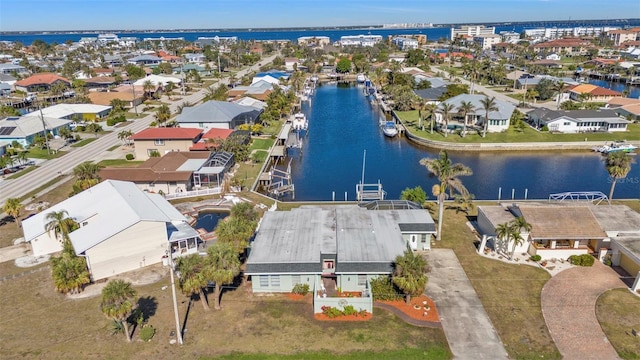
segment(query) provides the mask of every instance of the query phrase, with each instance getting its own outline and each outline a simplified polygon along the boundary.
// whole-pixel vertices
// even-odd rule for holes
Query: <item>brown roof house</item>
[[[147,128],[135,134],[131,137],[134,143],[136,160],[148,160],[155,152],[159,155],[163,155],[170,152],[188,152],[193,145],[200,140],[203,130],[194,128]]]
[[[105,92],[99,91],[95,91],[89,92],[88,96],[93,104],[104,105],[110,105],[112,100],[117,99],[124,101],[127,107],[130,108],[140,105],[144,100],[144,91],[142,86],[135,86],[135,90],[132,85],[123,85]]]
[[[65,78],[53,73],[39,73],[28,77],[15,83],[15,89],[19,91],[28,92],[47,91],[51,89],[56,83],[61,83],[68,87],[70,86],[70,81]]]
[[[135,168],[105,168],[100,171],[100,178],[105,179],[128,181],[135,183],[138,188],[145,191],[157,193],[165,196],[190,191],[195,188],[210,187],[219,187],[224,179],[224,175],[235,163],[232,154],[224,152],[170,152],[163,156],[151,158]]]

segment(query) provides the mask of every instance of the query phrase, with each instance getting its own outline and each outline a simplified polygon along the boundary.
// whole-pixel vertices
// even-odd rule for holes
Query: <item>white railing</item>
[[[222,189],[219,187],[212,188],[208,188],[202,189],[183,192],[179,192],[171,194],[165,194],[164,197],[166,200],[182,198],[202,196],[209,195],[216,195],[221,193]]]

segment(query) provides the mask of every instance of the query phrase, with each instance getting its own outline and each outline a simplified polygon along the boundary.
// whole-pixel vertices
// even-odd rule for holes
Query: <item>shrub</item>
[[[396,300],[401,298],[391,280],[390,276],[380,276],[371,280],[371,290],[373,295],[374,301],[382,300],[391,301]]]
[[[156,329],[152,326],[148,324],[144,325],[140,331],[140,338],[144,341],[146,342],[151,340],[155,334]]]
[[[580,255],[571,255],[568,259],[568,260],[572,265],[583,266],[592,266],[594,262],[594,257],[588,254],[584,254]]]
[[[351,315],[355,315],[359,312],[351,305],[347,305],[343,307],[343,314],[346,316]]]
[[[336,318],[336,317],[344,315],[344,313],[337,308],[336,308],[329,306],[322,306],[322,313],[325,315],[330,318]]]
[[[132,160],[134,159],[134,155],[132,154],[126,154],[125,158],[127,159],[125,160]]]
[[[541,260],[541,256],[536,254],[537,255],[533,255],[529,258],[533,261],[537,262]]]
[[[299,283],[295,284],[292,290],[293,295],[294,294],[305,295],[309,292],[309,285],[307,284],[302,284]]]
[[[119,123],[125,122],[126,120],[125,116],[123,115],[118,115],[120,116],[109,118],[106,122],[107,126],[113,126]]]

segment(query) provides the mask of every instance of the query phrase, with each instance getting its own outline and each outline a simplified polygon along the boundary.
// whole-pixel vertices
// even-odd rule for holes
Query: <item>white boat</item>
[[[310,79],[311,81],[315,83],[316,82],[318,82],[319,78],[317,75],[313,75]]]
[[[356,79],[357,82],[360,83],[364,83],[366,80],[366,76],[363,74],[357,74]]]
[[[594,148],[593,150],[601,153],[606,154],[614,152],[622,152],[629,153],[634,151],[639,148],[634,145],[627,143],[623,141],[615,141],[610,144],[606,144],[600,147]]]
[[[390,137],[394,137],[398,134],[398,130],[394,121],[388,121],[383,125],[382,130],[385,136]]]
[[[308,126],[308,122],[305,115],[302,113],[296,113],[293,118],[292,125],[293,129],[298,131],[303,130],[307,130]]]

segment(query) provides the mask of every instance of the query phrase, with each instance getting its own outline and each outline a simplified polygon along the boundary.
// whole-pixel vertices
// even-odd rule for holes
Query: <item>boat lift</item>
[[[364,182],[365,172],[366,154],[366,150],[364,150],[363,161],[362,175],[361,182],[356,185],[356,198],[358,202],[368,201],[383,200],[385,199],[386,193],[383,189],[379,179],[377,184],[367,184]]]
[[[284,195],[289,192],[292,194],[292,198],[295,199],[295,188],[293,183],[291,179],[291,159],[290,159],[286,170],[281,170],[274,167],[271,170],[271,182],[267,189],[269,193],[273,195],[277,198]],[[277,179],[277,182],[272,180]]]
[[[567,192],[551,194],[549,196],[549,203],[553,200],[561,202],[564,201],[589,201],[595,205],[599,205],[602,201],[606,201],[610,206],[611,204],[610,199],[604,193],[597,191],[586,191],[582,192]]]

